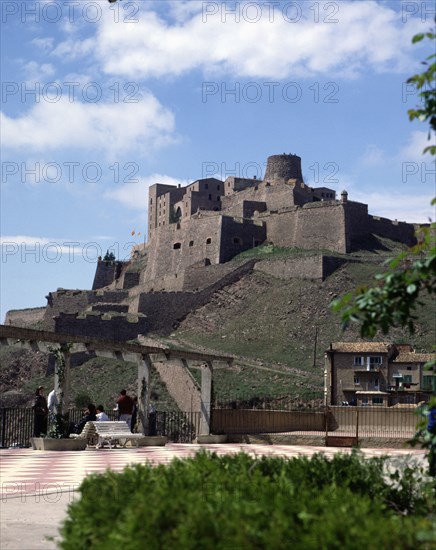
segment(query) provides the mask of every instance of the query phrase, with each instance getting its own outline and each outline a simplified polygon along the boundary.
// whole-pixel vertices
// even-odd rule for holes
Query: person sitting
[[[98,421],[109,421],[109,418],[105,412],[104,409],[103,405],[98,405],[96,408],[96,412],[97,412],[96,416]]]
[[[88,421],[96,421],[97,419],[96,413],[96,409],[95,405],[89,403],[85,412],[85,416],[74,426],[74,433],[79,434],[81,433],[85,425]]]

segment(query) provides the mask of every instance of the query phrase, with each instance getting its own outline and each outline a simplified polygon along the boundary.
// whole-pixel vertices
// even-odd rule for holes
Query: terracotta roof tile
[[[332,348],[332,351],[343,353],[386,353],[392,348],[392,344],[388,342],[335,342],[331,344]]]
[[[407,353],[401,353],[392,361],[395,363],[408,363],[427,362],[436,359],[436,354],[428,353],[418,353],[411,352]]]

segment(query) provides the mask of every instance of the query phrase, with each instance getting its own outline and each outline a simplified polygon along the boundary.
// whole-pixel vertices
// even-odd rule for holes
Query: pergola
[[[204,363],[201,370],[201,402],[200,435],[210,435],[210,415],[212,395],[212,376],[214,363],[225,363],[230,367],[234,358],[227,356],[213,355],[182,350],[156,347],[78,336],[36,330],[12,326],[0,325],[0,345],[17,347],[22,349],[47,353],[53,353],[53,348],[57,345],[64,358],[64,367],[61,377],[58,358],[56,362],[54,381],[54,388],[58,394],[62,395],[62,403],[65,408],[69,395],[70,365],[71,354],[82,352],[93,353],[97,356],[135,362],[138,369],[138,417],[142,434],[148,434],[148,415],[150,396],[150,374],[152,362],[161,361],[180,361],[186,368],[191,361]]]

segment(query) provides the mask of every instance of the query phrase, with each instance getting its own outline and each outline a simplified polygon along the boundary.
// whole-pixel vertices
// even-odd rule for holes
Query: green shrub
[[[266,549],[403,548],[431,548],[431,494],[411,487],[416,481],[388,483],[383,476],[383,460],[364,460],[358,455],[336,455],[331,461],[318,454],[310,459],[253,458],[245,454],[218,456],[200,452],[194,459],[175,460],[169,466],[133,465],[119,474],[109,471],[102,475],[91,475],[80,485],[81,499],[71,504],[62,532],[61,548],[66,550],[89,549],[120,549],[126,550],[159,549]]]

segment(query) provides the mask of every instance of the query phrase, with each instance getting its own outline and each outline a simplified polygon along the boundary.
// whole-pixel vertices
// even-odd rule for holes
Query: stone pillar
[[[149,426],[148,415],[150,399],[150,383],[151,361],[149,355],[138,356],[137,364],[138,368],[138,421],[141,433],[148,436]]]
[[[200,428],[200,432],[198,435],[210,435],[210,417],[212,394],[212,362],[207,362],[205,366],[201,370],[201,405]]]
[[[58,407],[57,409],[59,413],[64,414],[68,411],[68,406],[70,394],[70,360],[71,356],[69,352],[63,351],[64,365],[62,376],[60,376],[60,370],[63,366],[59,364],[59,360],[55,357],[55,366],[54,385],[54,389],[56,393],[61,404],[61,409]],[[51,391],[52,387],[48,390]]]

